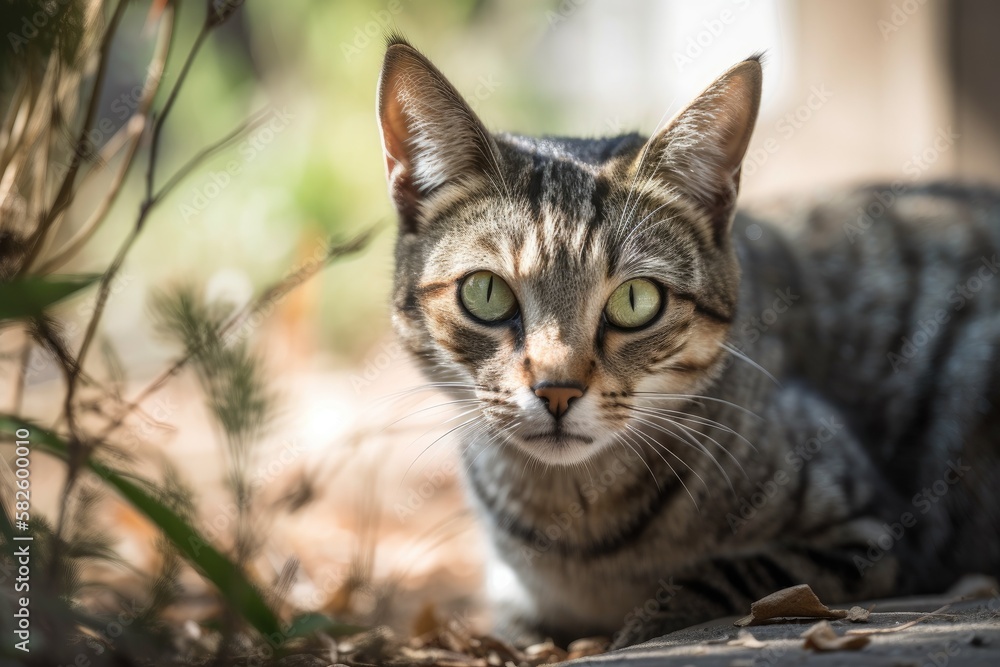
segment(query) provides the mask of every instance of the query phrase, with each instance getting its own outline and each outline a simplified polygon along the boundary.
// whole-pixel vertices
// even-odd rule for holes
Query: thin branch
[[[142,96],[137,109],[126,124],[108,143],[108,147],[113,147],[111,156],[120,150],[119,133],[125,133],[121,141],[128,142],[127,151],[102,200],[74,237],[42,264],[36,272],[43,275],[58,269],[77,253],[87,243],[98,228],[115,202],[138,151],[143,133],[148,123],[151,106],[162,81],[166,61],[169,55],[177,15],[173,7],[168,5],[163,12],[170,15],[161,19],[161,25],[153,57],[149,66]]]
[[[30,336],[25,331],[25,341],[23,342],[18,365],[18,375],[15,379],[15,384],[12,402],[11,414],[20,414],[23,398],[26,380],[27,371],[30,360],[32,348],[32,341]]]
[[[86,446],[82,441],[77,430],[73,403],[81,371],[107,303],[112,282],[141,231],[148,216],[153,209],[154,177],[160,139],[164,125],[185,82],[195,59],[211,30],[220,25],[211,9],[188,54],[161,112],[154,121],[146,178],[146,193],[134,226],[119,248],[112,262],[104,273],[99,286],[97,300],[74,364],[68,371],[66,392],[63,403],[63,410],[69,432],[70,468],[63,489],[64,498],[70,494],[76,481],[76,471],[86,454]],[[65,516],[65,504],[59,514],[55,536],[59,540]],[[107,44],[102,45],[102,57],[101,70],[105,69],[108,53],[103,48],[111,43],[106,39]],[[30,265],[33,257],[25,264]]]
[[[219,337],[223,337],[243,323],[246,319],[268,307],[337,259],[363,250],[380,227],[376,225],[366,230],[349,241],[338,245],[332,245],[321,260],[308,264],[274,284],[234,314],[215,334]],[[133,400],[126,403],[121,411],[109,425],[98,436],[98,441],[104,441],[122,425],[127,417],[182,370],[199,351],[189,350],[175,361],[140,392]]]
[[[143,205],[144,210],[149,206],[153,197],[155,172],[160,139],[165,122],[178,96],[184,82],[196,57],[212,28],[211,24],[206,20],[195,39],[176,81],[162,109],[154,123],[151,145],[146,177],[146,201]]]
[[[71,164],[64,177],[52,205],[42,218],[29,243],[29,249],[20,270],[21,274],[30,267],[41,248],[41,243],[53,222],[72,201],[73,185],[89,143],[89,131],[96,115],[104,82],[111,59],[110,54],[112,43],[128,4],[127,0],[119,0],[102,40],[98,56],[98,65],[92,90],[82,126],[75,144]]]
[[[228,134],[202,150],[190,159],[171,176],[166,183],[151,199],[150,206],[158,203],[186,177],[206,160],[244,136],[248,132],[260,126],[269,116],[269,109],[265,108],[258,111]]]

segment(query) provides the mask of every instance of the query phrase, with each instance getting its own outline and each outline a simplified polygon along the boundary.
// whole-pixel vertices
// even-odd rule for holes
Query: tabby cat
[[[449,424],[461,440],[468,490],[491,535],[492,553],[487,583],[501,630],[522,643],[549,635],[560,642],[603,633],[621,647],[714,617],[745,612],[752,601],[783,587],[807,582],[827,604],[944,589],[966,571],[1000,575],[1000,380],[996,348],[1000,338],[1000,196],[987,190],[947,186],[865,188],[812,208],[790,236],[735,211],[741,165],[758,114],[763,69],[757,56],[733,66],[651,139],[632,134],[603,139],[539,138],[490,133],[437,68],[403,39],[390,38],[378,88],[378,113],[390,195],[399,215],[394,308],[394,328],[430,378],[462,407],[462,420]]]

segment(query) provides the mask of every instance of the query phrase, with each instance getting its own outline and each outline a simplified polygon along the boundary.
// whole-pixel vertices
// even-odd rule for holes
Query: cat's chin
[[[540,433],[517,437],[516,445],[518,449],[532,458],[544,464],[560,466],[572,466],[580,464],[591,458],[603,449],[603,444],[586,435],[567,433]]]

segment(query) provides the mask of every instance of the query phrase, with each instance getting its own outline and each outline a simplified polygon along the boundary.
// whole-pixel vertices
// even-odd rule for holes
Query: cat
[[[762,66],[756,55],[732,67],[650,138],[632,134],[601,139],[539,138],[490,133],[437,67],[400,37],[390,37],[378,86],[377,110],[389,191],[399,218],[393,305],[393,328],[430,380],[462,406],[463,419],[448,424],[461,442],[468,493],[491,538],[486,585],[501,632],[522,644],[548,636],[563,644],[581,636],[605,635],[624,647],[712,618],[746,613],[751,602],[784,587],[807,583],[828,604],[947,589],[963,572],[1000,573],[1000,374],[996,360],[1000,332],[1000,196],[987,189],[944,185],[863,187],[814,206],[788,235],[735,210],[741,167],[761,102]]]

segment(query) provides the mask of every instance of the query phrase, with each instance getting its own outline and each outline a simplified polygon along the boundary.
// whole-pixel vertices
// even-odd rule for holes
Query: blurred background
[[[743,203],[767,211],[858,183],[958,179],[1000,185],[1000,88],[994,67],[1000,60],[1000,5],[984,0],[712,0],[700,2],[645,0],[476,1],[356,0],[345,2],[248,0],[205,45],[164,131],[161,173],[167,174],[258,109],[269,119],[186,178],[153,213],[112,288],[101,332],[126,369],[123,395],[134,396],[178,354],[150,323],[150,300],[160,289],[190,283],[207,299],[244,304],[261,289],[322,255],[326,238],[347,238],[378,223],[378,233],[365,251],[341,260],[279,301],[243,331],[265,363],[280,408],[258,451],[254,480],[273,503],[309,487],[309,502],[281,515],[255,567],[265,569],[295,555],[303,566],[292,592],[303,607],[376,615],[405,628],[430,608],[477,623],[482,543],[463,501],[453,449],[441,397],[398,393],[422,382],[391,336],[389,315],[394,217],[386,192],[374,101],[385,33],[398,30],[437,64],[493,130],[530,134],[606,135],[637,130],[651,133],[732,64],[759,50],[766,53],[763,108],[743,172]],[[173,461],[196,494],[203,527],[224,542],[227,531],[224,452],[193,377],[183,372],[143,402],[144,416],[129,424],[136,453],[154,450]],[[134,111],[156,32],[149,2],[134,2],[124,16],[99,106],[100,131],[110,137]],[[144,185],[139,172],[130,177],[106,224],[64,272],[102,272],[135,219]],[[36,348],[24,374],[24,414],[50,423],[63,395],[60,369]],[[158,558],[151,528],[124,505],[112,505],[104,515],[127,559],[143,568]],[[166,66],[162,85],[169,87],[204,15],[203,3],[181,3],[174,55]],[[56,307],[72,345],[78,344],[94,302],[91,290]],[[109,184],[113,160],[80,191],[81,213],[62,231],[68,239]],[[13,350],[16,333],[0,332],[0,349]],[[37,491],[51,503],[60,489],[56,482]],[[43,473],[58,481],[61,469],[53,464]],[[0,370],[11,380],[15,368],[7,363]]]

